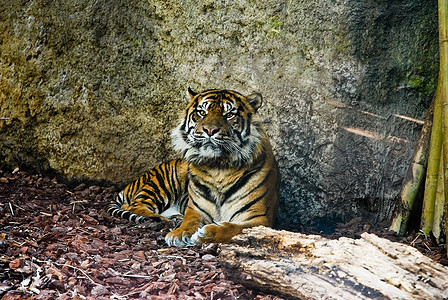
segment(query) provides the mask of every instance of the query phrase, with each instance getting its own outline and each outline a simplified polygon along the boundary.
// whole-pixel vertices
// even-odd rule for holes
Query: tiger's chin
[[[199,148],[192,148],[186,151],[184,155],[184,159],[193,165],[213,167],[230,168],[238,167],[245,163],[247,163],[237,156],[238,155],[226,153],[218,148],[208,147],[201,147]]]
[[[210,143],[206,143],[198,149],[199,155],[199,156],[204,158],[205,160],[210,159],[218,159],[223,157],[223,151],[218,147]]]

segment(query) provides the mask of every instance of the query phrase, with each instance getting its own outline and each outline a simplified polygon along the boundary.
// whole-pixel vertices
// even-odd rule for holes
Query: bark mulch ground
[[[16,299],[235,299],[282,299],[272,295],[248,289],[240,284],[227,280],[222,272],[217,256],[219,245],[215,244],[184,248],[167,247],[164,242],[164,236],[179,224],[179,220],[168,222],[150,222],[138,225],[106,215],[104,208],[118,191],[113,187],[88,186],[84,184],[70,188],[54,179],[17,170],[11,172],[0,169],[0,299]],[[359,217],[346,224],[340,224],[330,237],[336,238],[340,236],[357,237],[363,232],[368,231],[393,240],[410,244],[437,261],[447,265],[446,250],[443,245],[436,245],[429,239],[416,235],[400,238],[394,236],[379,225],[367,224]]]

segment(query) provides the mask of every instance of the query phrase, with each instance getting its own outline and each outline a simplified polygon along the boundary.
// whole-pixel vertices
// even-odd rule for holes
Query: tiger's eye
[[[207,114],[206,111],[202,110],[198,110],[197,113],[200,117],[203,117]]]
[[[228,113],[227,112],[226,117],[229,121],[231,119],[236,115],[234,113]]]

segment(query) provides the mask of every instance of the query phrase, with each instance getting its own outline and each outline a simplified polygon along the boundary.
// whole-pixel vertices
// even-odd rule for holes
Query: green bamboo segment
[[[445,182],[443,186],[444,192],[443,191],[444,197],[444,214],[445,218],[441,220],[441,232],[444,225],[445,228],[445,242],[447,253],[446,253],[448,258],[448,191],[447,193],[448,188],[447,179],[448,179],[447,172],[444,172],[444,180]],[[440,242],[438,238],[437,242]],[[445,165],[445,170],[446,168],[446,163]]]
[[[446,180],[448,177],[448,0],[438,0],[439,16],[439,53],[440,57],[439,78],[439,83],[442,85],[441,90],[441,96],[442,114],[443,120],[442,124],[443,128],[443,165],[445,180],[444,184],[445,200],[448,203],[448,181]],[[445,228],[448,238],[448,210],[445,213]],[[447,257],[448,255],[448,246],[447,248]]]
[[[432,229],[434,213],[435,199],[437,187],[439,165],[440,163],[442,143],[442,120],[441,97],[441,82],[440,75],[436,93],[434,108],[434,114],[430,145],[429,151],[428,164],[426,176],[423,205],[422,212],[421,229],[425,234],[429,234]]]
[[[404,178],[401,192],[397,210],[396,211],[396,215],[389,229],[394,231],[401,236],[405,235],[410,217],[420,190],[421,190],[425,177],[428,155],[429,144],[432,128],[432,122],[433,118],[435,97],[434,97],[426,116],[424,124],[410,165]]]
[[[442,159],[440,159],[438,177],[437,189],[435,199],[435,205],[434,212],[433,225],[432,232],[438,243],[440,240],[440,236],[443,231],[444,219],[443,221],[445,210],[445,205],[444,182],[444,178],[445,178],[443,170],[444,164]]]

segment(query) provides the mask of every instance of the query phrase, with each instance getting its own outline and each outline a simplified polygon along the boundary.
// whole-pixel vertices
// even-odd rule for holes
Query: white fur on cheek
[[[180,152],[181,153],[186,152],[191,146],[183,139],[181,130],[180,129],[181,125],[179,125],[173,130],[171,134],[172,142],[173,146],[175,150]]]

